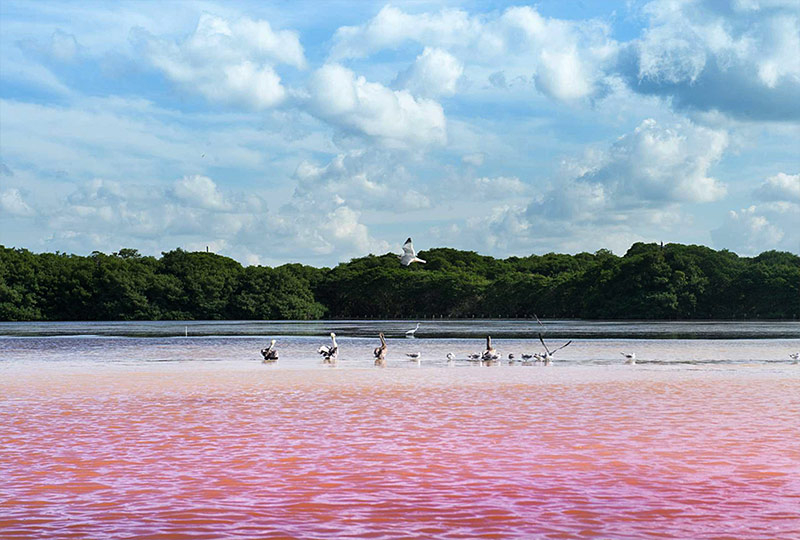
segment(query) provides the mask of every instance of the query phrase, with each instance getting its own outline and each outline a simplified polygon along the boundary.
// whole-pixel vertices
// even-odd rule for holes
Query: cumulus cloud
[[[203,176],[185,176],[167,187],[124,183],[100,179],[79,183],[61,206],[48,212],[46,231],[55,231],[43,241],[45,246],[54,245],[81,253],[93,250],[112,251],[123,245],[136,245],[143,252],[155,253],[176,247],[199,249],[210,246],[224,254],[252,263],[282,263],[296,260],[317,264],[330,264],[354,256],[387,250],[389,245],[374,238],[361,218],[361,212],[340,201],[327,201],[324,194],[292,198],[285,205],[268,201],[257,195],[222,190],[211,178]],[[6,204],[5,194],[0,194],[0,204]]]
[[[646,5],[643,10],[650,24],[641,37],[626,45],[620,56],[619,71],[633,91],[669,97],[673,105],[679,108],[703,111],[717,110],[738,118],[761,120],[797,120],[800,116],[800,15],[797,3],[766,2],[738,2],[728,6],[713,1],[677,2],[670,0],[657,0]]]
[[[717,247],[731,249],[746,255],[754,255],[769,249],[785,250],[800,253],[800,217],[800,174],[779,173],[766,179],[752,192],[756,198],[766,202],[755,204],[743,209],[730,211],[719,228],[712,231],[712,239]]]
[[[650,207],[679,202],[712,202],[726,195],[726,185],[709,175],[709,170],[721,157],[728,143],[727,133],[687,123],[661,127],[653,118],[644,121],[632,132],[617,139],[607,151],[592,153],[587,161],[570,164],[572,170],[579,173],[548,193],[531,211],[573,217],[585,212],[593,213],[601,210],[636,208],[644,205]]]
[[[463,72],[463,66],[461,62],[446,51],[436,48],[426,47],[423,52],[416,59],[414,64],[408,69],[398,75],[395,85],[408,90],[414,95],[426,97],[451,96],[456,93],[456,85]]]
[[[434,86],[455,92],[454,83],[466,68],[474,67],[492,86],[506,88],[506,69],[514,82],[525,81],[531,72],[535,73],[534,81],[538,90],[553,99],[571,101],[595,98],[607,92],[605,67],[613,65],[618,45],[610,36],[610,29],[606,24],[596,21],[570,21],[544,17],[533,7],[512,7],[499,14],[471,15],[462,10],[444,9],[437,13],[408,14],[392,6],[386,6],[373,18],[361,25],[338,28],[330,56],[336,59],[367,56],[383,49],[395,49],[408,43],[417,43],[426,47],[414,66],[397,78],[401,81],[415,81],[414,88],[427,90]],[[505,68],[497,72],[498,65]]]
[[[27,217],[32,216],[36,213],[31,206],[26,203],[20,191],[15,188],[10,188],[0,192],[0,209],[4,213],[14,216]]]
[[[800,253],[800,236],[796,233],[800,228],[800,204],[789,202],[770,202],[752,206],[737,211],[731,210],[720,227],[711,232],[715,247],[729,249],[744,255],[755,255],[770,249],[776,249]]]
[[[175,197],[190,206],[200,208],[226,210],[231,206],[225,199],[211,178],[199,175],[190,175],[182,178],[174,183],[172,190]]]
[[[400,212],[431,207],[431,203],[428,197],[413,187],[411,176],[397,157],[387,152],[378,150],[354,151],[336,156],[327,164],[320,166],[307,161],[301,162],[293,175],[297,183],[294,195],[295,199],[319,201],[322,205],[326,201],[332,200],[339,204],[347,203],[351,207],[358,209],[369,208],[375,210],[391,212]]]
[[[327,64],[314,73],[309,86],[311,94],[311,107],[316,115],[340,127],[373,137],[390,146],[407,146],[441,144],[446,141],[446,121],[442,107],[437,102],[423,98],[416,98],[405,90],[392,90],[378,83],[369,82],[362,76],[357,76],[350,70],[338,64]]]
[[[273,30],[268,21],[245,18],[231,21],[204,13],[200,18],[194,33],[185,40],[178,43],[156,37],[141,29],[134,30],[134,38],[142,47],[149,61],[170,79],[191,91],[198,92],[210,100],[241,105],[255,109],[262,109],[277,105],[286,97],[286,91],[274,66],[280,63],[303,69],[306,64],[304,53],[296,32],[288,30]]]
[[[760,200],[783,201],[789,201],[800,202],[800,174],[788,174],[781,172],[774,176],[767,178],[755,192],[755,194]]]

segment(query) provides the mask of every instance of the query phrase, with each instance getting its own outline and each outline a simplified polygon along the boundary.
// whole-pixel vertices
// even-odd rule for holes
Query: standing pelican
[[[540,341],[545,349],[545,354],[540,356],[544,361],[544,365],[551,365],[552,359],[553,354],[559,350],[564,348],[571,344],[572,340],[569,341],[560,347],[551,351],[548,348],[543,340],[541,333],[540,332],[539,337]]]
[[[278,359],[278,351],[274,348],[276,341],[275,339],[272,339],[270,345],[266,348],[260,351],[263,357],[263,363],[275,363]]]
[[[634,353],[623,353],[625,352],[621,353],[626,359],[626,364],[635,365],[636,363],[636,354]]]
[[[481,359],[484,362],[491,362],[495,361],[499,359],[499,354],[496,350],[492,345],[490,336],[487,336],[486,341],[486,350],[482,352]]]
[[[381,342],[381,346],[375,348],[373,352],[375,359],[375,366],[385,366],[386,362],[385,358],[388,347],[385,341],[384,334],[381,332],[379,336]]]
[[[413,246],[412,239],[409,237],[403,246],[403,255],[399,256],[400,257],[400,261],[403,266],[408,266],[415,262],[426,263],[426,261],[421,259],[417,257]]]
[[[794,352],[796,353],[791,353],[789,354],[790,358],[792,358],[795,364],[799,363],[800,361],[800,352]]]
[[[336,334],[331,331],[330,335],[332,342],[331,346],[325,345],[319,346],[318,352],[323,358],[323,363],[329,364],[333,364],[337,362],[338,358],[338,345],[336,341]]]
[[[408,330],[405,333],[406,337],[414,337],[416,332],[419,328],[420,327],[420,323],[418,321],[415,328]]]

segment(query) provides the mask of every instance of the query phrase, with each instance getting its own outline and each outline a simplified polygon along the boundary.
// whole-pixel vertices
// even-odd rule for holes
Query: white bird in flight
[[[545,354],[539,356],[543,359],[545,365],[551,365],[552,360],[552,356],[553,356],[555,352],[566,347],[572,343],[572,339],[560,347],[551,351],[547,346],[543,340],[541,333],[540,332],[539,337],[541,343],[545,349]]]
[[[400,256],[400,261],[402,265],[407,266],[415,262],[426,263],[426,261],[421,259],[417,257],[413,246],[412,239],[409,237],[406,241],[403,246],[403,255]]]
[[[417,323],[415,328],[408,330],[405,333],[407,337],[414,337],[414,336],[416,332],[419,328],[420,327],[420,323]]]

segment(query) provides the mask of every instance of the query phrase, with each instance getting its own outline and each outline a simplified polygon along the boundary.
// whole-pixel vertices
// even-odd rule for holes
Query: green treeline
[[[111,255],[96,252],[87,257],[57,253],[35,254],[27,250],[0,247],[0,321],[80,320],[170,320],[372,318],[477,317],[573,317],[594,319],[797,318],[800,313],[800,256],[771,250],[751,259],[696,245],[635,243],[622,258],[604,249],[595,253],[534,255],[501,259],[448,248],[433,249],[419,253],[429,263],[403,268],[394,254],[358,258],[331,269],[289,264],[274,268],[258,266],[243,267],[232,259],[211,253],[176,250],[164,253],[160,258],[142,256],[134,249],[123,249]]]

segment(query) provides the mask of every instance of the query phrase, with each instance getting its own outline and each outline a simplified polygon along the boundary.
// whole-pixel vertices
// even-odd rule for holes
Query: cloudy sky
[[[216,251],[247,264],[304,263],[330,265],[369,253],[398,252],[407,235],[413,236],[418,249],[447,246],[498,256],[611,249],[620,255],[635,241],[697,243],[750,255],[772,248],[800,253],[800,8],[797,0],[539,2],[531,5],[496,2],[397,2],[389,4],[350,1],[208,2],[203,1],[69,2],[0,2],[0,245],[82,254],[131,247],[152,255],[176,248]]]

